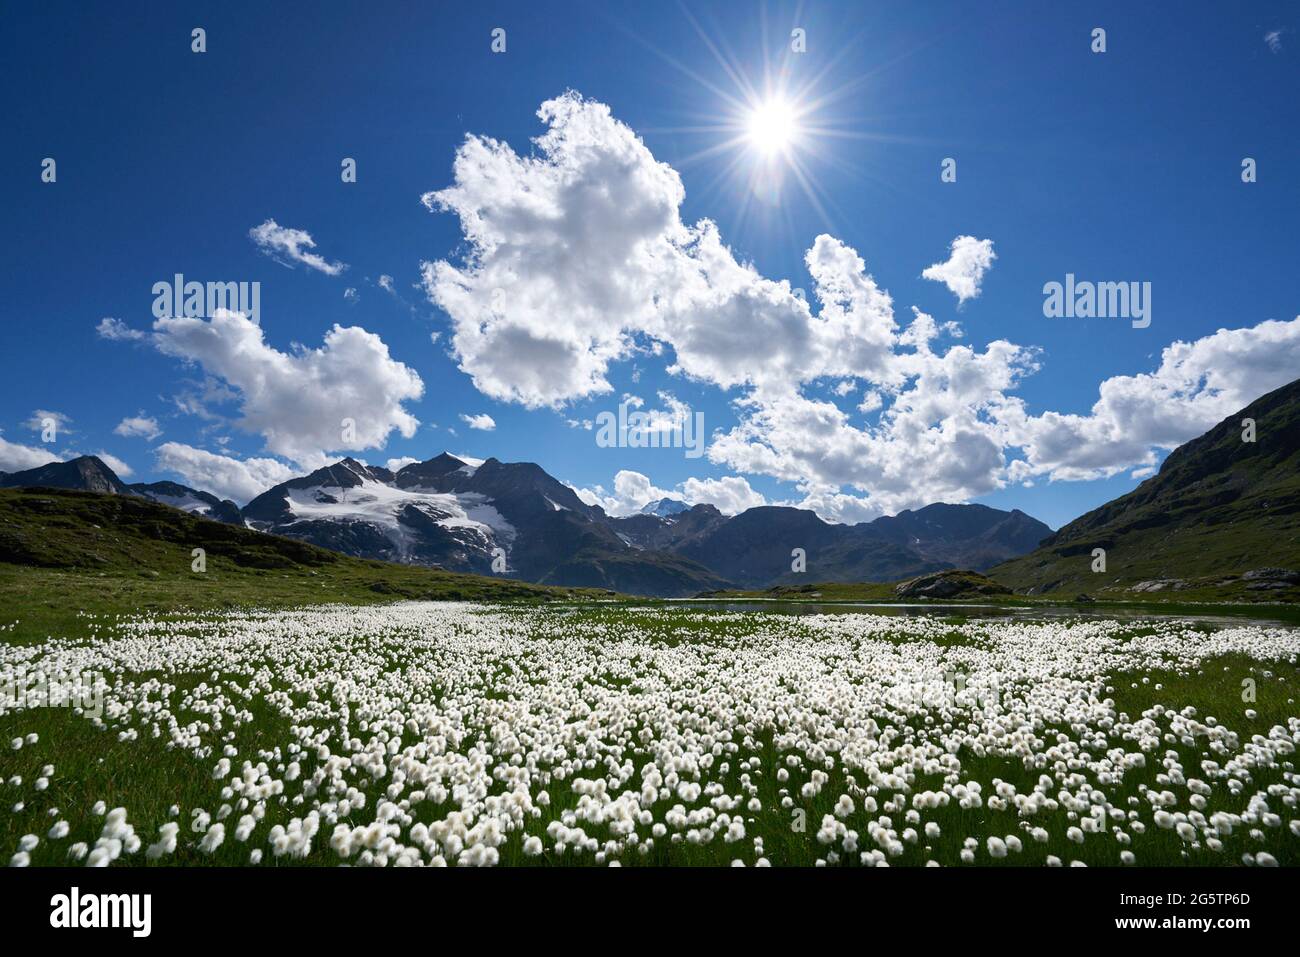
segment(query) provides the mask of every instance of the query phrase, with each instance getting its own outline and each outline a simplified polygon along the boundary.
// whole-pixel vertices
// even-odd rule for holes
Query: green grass
[[[246,863],[250,847],[266,848],[266,830],[306,810],[271,800],[266,818],[247,845],[229,836],[239,812],[227,819],[227,843],[212,856],[184,846],[192,807],[214,812],[220,803],[210,773],[217,757],[201,762],[148,736],[145,720],[126,723],[141,730],[138,741],[119,741],[116,728],[104,732],[66,709],[50,708],[0,716],[0,742],[34,731],[41,735],[39,746],[0,753],[0,850],[16,847],[19,837],[30,832],[42,838],[33,863],[57,864],[64,849],[75,840],[93,843],[103,822],[89,812],[94,800],[127,807],[130,821],[148,845],[174,804],[180,807],[182,849],[153,866]],[[827,853],[815,836],[823,816],[832,812],[836,797],[849,788],[844,765],[835,761],[821,795],[804,800],[798,790],[808,778],[807,760],[782,784],[776,778],[790,754],[777,747],[770,731],[708,775],[732,795],[742,793],[741,759],[755,759],[762,772],[754,776],[762,806],[742,841],[731,846],[718,839],[699,847],[662,839],[648,855],[626,854],[624,865],[725,865],[737,857],[753,862],[752,838],[762,836],[765,856],[776,865],[810,866]],[[1300,669],[1289,663],[1262,664],[1243,657],[1207,659],[1196,674],[1119,672],[1103,680],[1097,691],[1133,717],[1159,703],[1175,711],[1191,705],[1202,715],[1215,715],[1247,738],[1295,716]],[[991,864],[984,841],[989,836],[1019,835],[1025,849],[1000,865],[1042,865],[1050,855],[1095,866],[1119,865],[1119,847],[1107,834],[1088,835],[1083,844],[1068,842],[1064,831],[1075,823],[1064,810],[1038,815],[1027,822],[1051,833],[1048,843],[1033,842],[1014,807],[997,811],[985,806],[963,810],[955,806],[923,811],[919,837],[891,865],[956,864],[965,838],[977,838],[976,863]],[[571,629],[621,628],[651,642],[737,644],[764,628],[764,614],[694,614],[671,617],[634,608],[554,607],[547,614],[563,615]],[[1300,863],[1300,840],[1288,833],[1284,824],[1261,845],[1240,829],[1226,839],[1223,852],[1189,848],[1175,834],[1150,828],[1133,845],[1139,866],[1237,865],[1243,852],[1267,848],[1283,865]],[[277,759],[269,753],[293,738],[281,714],[260,696],[247,702],[254,719],[235,729],[216,731],[207,737],[237,746],[240,760],[262,753],[274,769]],[[1109,789],[1117,804],[1135,797],[1147,821],[1150,809],[1141,798],[1141,784],[1162,791],[1160,754],[1175,749],[1190,777],[1209,754],[1199,743],[1169,742],[1148,757],[1147,768],[1129,773],[1121,789]],[[551,783],[551,810],[502,847],[501,864],[591,864],[592,856],[547,852],[540,858],[525,858],[520,848],[525,834],[544,836],[546,823],[579,800],[565,784]],[[1027,791],[1044,771],[1007,758],[963,753],[960,781],[981,781],[986,799],[999,779]],[[905,792],[881,791],[875,814],[867,814],[862,798],[844,823],[859,832],[861,849],[874,847],[866,833],[867,820],[885,812],[883,804]],[[328,827],[323,825],[311,856],[300,862],[266,856],[265,865],[337,865],[339,859],[328,846]],[[368,824],[381,789],[353,770],[356,785],[370,792],[368,807],[344,820]],[[1247,794],[1284,782],[1282,768],[1257,768]],[[450,801],[416,805],[415,818],[429,823],[456,808]],[[65,818],[75,826],[66,840],[52,843],[44,837],[53,821]],[[31,785],[47,761],[57,767],[48,791],[35,792]],[[1247,796],[1235,800],[1217,790],[1212,810],[1243,810]],[[915,775],[907,793],[942,787],[943,777]],[[1078,739],[1072,728],[1039,728],[1035,733],[1045,741],[1059,734]],[[1256,680],[1256,702],[1241,702],[1242,678]],[[184,689],[213,675],[165,676]],[[584,679],[593,684],[618,684],[611,673],[596,671]],[[942,828],[938,838],[925,839],[923,825],[931,820]],[[903,811],[891,812],[896,831],[903,832]],[[782,807],[781,787],[793,795],[793,807]],[[4,783],[16,773],[25,779],[20,789]],[[314,757],[303,760],[303,777],[312,774]],[[648,758],[638,752],[633,760],[638,772]],[[26,804],[20,812],[7,810],[20,798]],[[1259,712],[1254,720],[1244,717],[1247,706]],[[401,668],[400,654],[393,655],[392,667]],[[142,852],[131,863],[146,865]],[[962,643],[951,635],[942,645]],[[477,742],[461,742],[462,753]]]

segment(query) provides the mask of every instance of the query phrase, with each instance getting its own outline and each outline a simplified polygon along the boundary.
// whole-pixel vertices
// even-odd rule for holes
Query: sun
[[[731,49],[725,37],[706,29],[683,5],[682,12],[713,59],[701,67],[647,44],[648,48],[689,81],[711,96],[683,115],[690,120],[680,125],[645,128],[641,132],[682,137],[682,146],[674,164],[679,170],[698,165],[708,170],[698,189],[710,196],[724,192],[738,201],[733,213],[735,226],[741,229],[752,214],[760,214],[766,224],[792,226],[790,195],[798,190],[821,222],[826,233],[843,232],[843,214],[822,183],[846,177],[862,178],[862,150],[846,155],[843,147],[856,141],[893,141],[899,138],[865,130],[864,123],[880,121],[869,112],[872,102],[867,82],[878,72],[850,74],[838,65],[838,58],[825,62],[808,60],[793,45],[768,45],[767,26],[743,57]]]
[[[797,113],[792,104],[783,97],[775,96],[756,104],[750,111],[746,121],[746,134],[751,144],[762,154],[769,157],[788,152],[794,146],[799,131]]]

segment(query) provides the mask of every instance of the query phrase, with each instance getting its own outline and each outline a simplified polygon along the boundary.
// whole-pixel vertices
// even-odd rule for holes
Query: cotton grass
[[[145,845],[125,806],[70,807],[64,770],[36,764],[59,753],[32,731],[22,710],[0,711],[15,726],[10,759],[36,754],[30,768],[9,777],[17,820],[33,795],[47,795],[64,809],[44,842],[17,830],[10,863],[329,863],[365,866],[676,863],[865,865],[1131,865],[1185,853],[1191,862],[1267,866],[1297,860],[1299,783],[1293,764],[1300,718],[1246,731],[1255,709],[1208,716],[1165,696],[1173,678],[1196,675],[1206,660],[1230,656],[1252,662],[1270,695],[1300,655],[1295,631],[1247,626],[1205,633],[1181,623],[947,621],[852,614],[796,617],[677,611],[510,609],[449,603],[211,614],[185,619],[126,618],[92,641],[55,639],[31,648],[0,647],[0,676],[21,666],[105,675],[105,709],[96,726],[116,743],[112,753],[166,754],[196,767],[204,798],[139,826],[157,837]],[[1162,680],[1126,680],[1160,703],[1127,712],[1114,703],[1115,675],[1159,674]]]

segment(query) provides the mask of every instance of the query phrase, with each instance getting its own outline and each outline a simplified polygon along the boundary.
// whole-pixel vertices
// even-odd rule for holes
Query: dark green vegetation
[[[608,593],[539,586],[512,580],[448,572],[349,557],[298,541],[205,519],[137,497],[52,489],[0,490],[0,624],[20,621],[10,640],[39,640],[68,630],[80,614],[143,612],[165,613],[186,609],[278,608],[333,602],[364,604],[410,599],[545,601],[576,597],[608,597]],[[194,548],[205,549],[206,571],[192,571]]]
[[[1224,601],[1263,601],[1300,603],[1300,382],[1296,381],[1263,397],[1169,455],[1158,473],[1136,489],[1066,525],[1034,552],[994,567],[988,574],[1025,594],[1070,597],[1083,593],[1096,597],[1183,602]],[[1106,550],[1106,571],[1092,572],[1092,550]],[[1255,420],[1255,442],[1243,441],[1244,419]]]

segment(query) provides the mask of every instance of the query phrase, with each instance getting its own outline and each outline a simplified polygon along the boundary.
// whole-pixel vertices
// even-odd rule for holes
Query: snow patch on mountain
[[[142,494],[156,502],[186,511],[206,515],[211,511],[211,504],[191,494],[173,495],[149,491]]]
[[[402,519],[407,509],[414,508],[467,544],[486,550],[498,545],[507,546],[516,538],[516,530],[482,494],[437,492],[420,489],[401,489],[365,477],[359,487],[347,488],[320,486],[288,490],[287,504],[294,521],[364,522],[381,529],[404,555],[410,552],[418,537],[418,531]]]

